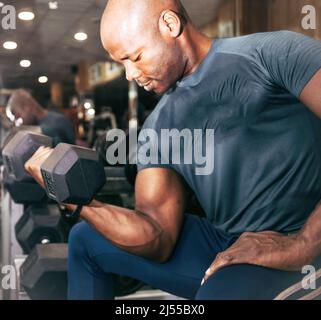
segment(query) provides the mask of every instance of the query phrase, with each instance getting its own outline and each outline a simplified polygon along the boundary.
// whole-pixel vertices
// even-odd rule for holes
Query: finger
[[[45,156],[46,155],[51,154],[53,151],[53,149],[46,147],[42,147],[38,149],[31,159],[38,159]]]
[[[54,151],[50,148],[40,147],[33,156],[25,163],[25,167],[27,171],[34,165],[38,163],[36,162],[40,159],[45,159],[49,157],[49,155]]]
[[[204,277],[202,281],[202,285],[212,276],[220,269],[229,265],[233,264],[234,258],[232,255],[228,254],[223,254],[225,255],[221,255],[217,258],[206,272]]]
[[[33,155],[33,157],[38,155],[45,151],[47,148],[44,146],[40,146],[42,147],[39,147]]]

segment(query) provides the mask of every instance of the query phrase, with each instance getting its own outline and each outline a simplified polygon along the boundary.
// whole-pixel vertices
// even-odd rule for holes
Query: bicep
[[[321,118],[321,68],[312,78],[307,84],[303,90],[300,96],[300,100],[314,113],[320,118]]]
[[[136,210],[149,216],[171,239],[175,244],[180,232],[183,221],[185,206],[185,190],[184,183],[179,175],[170,169],[152,168],[140,171],[137,176],[135,190],[136,206]]]

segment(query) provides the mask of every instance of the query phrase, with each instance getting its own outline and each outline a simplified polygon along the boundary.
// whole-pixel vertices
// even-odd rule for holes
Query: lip
[[[150,79],[150,81],[143,83],[143,84],[139,82],[137,82],[140,87],[148,87],[149,85],[152,81]]]
[[[144,89],[147,91],[152,91],[152,85],[151,87],[152,81],[150,81],[150,82],[145,85],[144,84]]]

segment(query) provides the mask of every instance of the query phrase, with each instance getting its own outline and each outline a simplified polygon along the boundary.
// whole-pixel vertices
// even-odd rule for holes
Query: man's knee
[[[273,300],[275,296],[275,290],[273,282],[273,274],[274,270],[270,270],[261,267],[249,265],[234,265],[221,269],[206,282],[199,290],[196,296],[196,300]]]
[[[90,227],[87,223],[83,222],[82,222],[75,225],[70,232],[68,242],[68,246],[69,256],[70,254],[77,255],[82,255],[84,252],[86,242],[86,238],[88,238],[88,234],[90,231]]]

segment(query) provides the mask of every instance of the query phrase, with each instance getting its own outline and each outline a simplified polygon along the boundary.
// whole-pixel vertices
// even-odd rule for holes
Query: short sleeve
[[[321,42],[307,36],[297,33],[289,31],[281,31],[279,32],[269,33],[262,43],[258,51],[260,55],[261,62],[273,81],[273,82],[287,90],[298,98],[306,85],[321,67]]]

